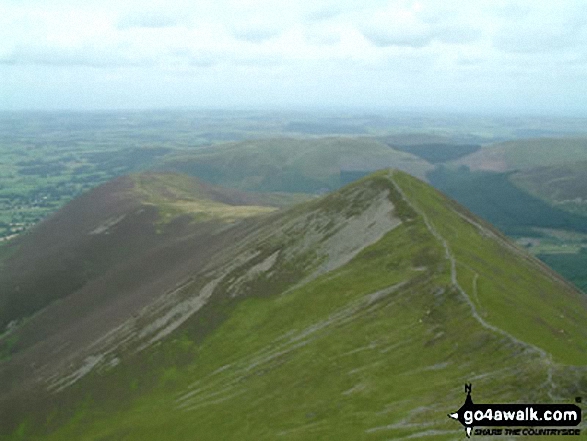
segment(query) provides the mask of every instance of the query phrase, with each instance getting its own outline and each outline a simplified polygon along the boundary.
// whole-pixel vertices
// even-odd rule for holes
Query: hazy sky
[[[324,0],[192,0],[186,1],[2,0],[0,4],[0,109],[203,107],[371,107],[528,113],[587,114],[587,1],[558,0],[366,1]]]

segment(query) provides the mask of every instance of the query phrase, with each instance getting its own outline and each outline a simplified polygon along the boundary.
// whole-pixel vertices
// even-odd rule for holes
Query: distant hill
[[[432,185],[449,195],[478,215],[495,225],[507,234],[514,236],[525,235],[536,235],[535,230],[541,228],[559,229],[587,234],[587,218],[564,210],[557,206],[553,206],[546,200],[514,184],[517,174],[513,172],[500,173],[481,171],[472,172],[467,169],[454,170],[442,167],[428,174],[429,179]]]
[[[478,151],[453,162],[455,166],[465,165],[472,170],[491,171],[501,172],[522,169],[527,169],[540,166],[547,166],[587,160],[587,138],[540,138],[516,140],[487,146]]]
[[[349,171],[359,171],[366,174],[383,168],[392,167],[407,171],[413,175],[423,178],[432,167],[429,163],[411,154],[394,150],[382,143],[370,138],[324,137],[325,138],[306,139],[283,138],[217,145],[207,148],[167,157],[158,169],[185,173],[197,177],[213,184],[253,191],[269,191],[311,193],[322,193],[339,188],[346,183],[340,174]]]
[[[520,188],[537,197],[545,200],[559,207],[568,211],[580,214],[587,215],[587,161],[574,161],[574,162],[550,166],[545,166],[519,171],[511,176],[511,181]]]
[[[580,215],[587,220],[587,161],[577,161],[572,163],[559,165],[538,167],[519,171],[510,176],[510,181],[519,188],[531,195],[548,203],[557,209],[566,211],[574,216]],[[531,242],[530,250],[554,269],[558,271],[587,293],[587,234],[581,234],[580,228],[565,232],[542,230],[547,239],[540,242]]]
[[[267,214],[265,208],[237,219],[232,208],[261,202],[172,176],[148,175],[120,180],[98,189],[92,199],[118,208],[107,213],[92,210],[74,220],[75,204],[59,213],[75,238],[88,231],[118,239],[104,243],[103,253],[122,253],[110,277],[125,274],[126,279],[80,290],[45,308],[0,336],[2,346],[15,345],[11,356],[0,361],[0,383],[9,386],[0,390],[0,435],[3,439],[74,440],[292,439],[307,440],[427,438],[444,439],[463,438],[462,426],[446,417],[463,404],[462,384],[473,381],[476,400],[483,402],[567,402],[587,392],[587,299],[551,270],[508,241],[499,232],[435,190],[403,172],[382,170],[331,194]],[[161,238],[150,252],[128,252],[124,221],[129,217],[150,236]],[[126,202],[124,194],[138,188],[141,203]],[[38,236],[39,243],[53,243],[54,238]],[[103,223],[113,215],[125,217],[117,222]],[[35,345],[19,345],[22,340],[36,340]],[[165,208],[151,213],[148,204]],[[190,203],[175,205],[186,196]]]
[[[402,145],[390,145],[396,150],[398,150],[413,154],[421,158],[430,163],[434,164],[448,162],[464,156],[469,155],[479,150],[482,147],[478,145],[460,144],[434,143],[426,143],[424,144]]]

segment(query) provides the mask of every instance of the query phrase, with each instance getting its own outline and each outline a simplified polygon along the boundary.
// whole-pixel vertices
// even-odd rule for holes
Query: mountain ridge
[[[10,439],[18,439],[19,433],[46,439],[84,439],[124,437],[130,439],[193,439],[194,435],[206,439],[322,439],[433,436],[450,440],[462,432],[445,415],[462,401],[461,384],[471,380],[487,399],[516,401],[563,399],[587,392],[586,299],[490,227],[424,183],[399,171],[380,171],[325,197],[272,213],[246,218],[223,230],[227,240],[204,262],[193,264],[182,280],[178,279],[124,327],[110,334],[77,362],[78,367],[42,383],[52,391],[48,398],[40,392],[38,404],[16,404],[1,426],[14,428]],[[57,400],[63,405],[48,422],[45,407]]]

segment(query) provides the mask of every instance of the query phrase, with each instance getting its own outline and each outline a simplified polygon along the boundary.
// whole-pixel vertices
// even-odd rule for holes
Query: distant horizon
[[[209,106],[204,107],[186,106],[152,107],[86,108],[82,107],[74,108],[18,108],[0,109],[0,114],[19,113],[72,113],[76,114],[129,113],[174,112],[255,113],[272,113],[276,112],[290,115],[297,113],[304,115],[319,114],[337,116],[379,116],[384,117],[388,115],[459,116],[471,117],[520,118],[586,119],[587,113],[581,114],[574,113],[529,111],[521,112],[515,112],[510,110],[502,111],[496,109],[488,110],[469,110],[459,109],[403,108],[365,107],[290,106],[248,106],[217,107]]]

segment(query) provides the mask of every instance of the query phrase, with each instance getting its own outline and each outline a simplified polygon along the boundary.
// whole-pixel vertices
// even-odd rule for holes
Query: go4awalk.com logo
[[[571,404],[478,404],[474,403],[471,397],[472,384],[465,384],[465,391],[467,395],[464,403],[459,410],[447,416],[459,421],[465,428],[467,437],[473,435],[505,435],[513,436],[518,435],[529,436],[538,435],[542,436],[549,435],[580,435],[580,429],[574,428],[581,423],[581,410],[577,405]]]

